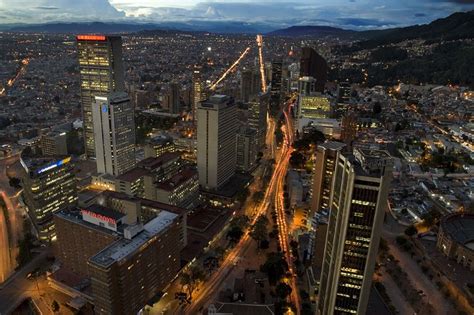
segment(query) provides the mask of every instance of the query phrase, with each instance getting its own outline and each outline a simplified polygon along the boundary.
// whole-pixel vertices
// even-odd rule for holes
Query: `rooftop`
[[[323,149],[330,150],[340,150],[346,146],[347,145],[341,142],[333,141],[326,141],[326,142],[322,144],[318,144],[318,147],[325,148]]]
[[[124,238],[118,240],[107,247],[89,259],[91,263],[107,269],[114,263],[123,259],[139,250],[145,243],[162,232],[174,222],[178,215],[167,211],[162,211],[153,219],[144,225],[144,230],[129,240]]]
[[[441,221],[441,225],[444,231],[453,239],[458,243],[471,249],[474,250],[474,214],[468,213],[456,213],[444,217]]]
[[[156,184],[156,187],[163,190],[170,191],[191,179],[193,177],[197,175],[197,171],[192,169],[184,169],[184,170],[167,180]]]
[[[94,213],[102,215],[106,217],[111,218],[115,220],[119,220],[126,215],[122,213],[106,207],[96,204],[90,206],[86,209],[84,210],[88,210]]]
[[[128,182],[133,182],[149,173],[148,171],[142,168],[136,167],[122,174],[117,177],[117,180]]]
[[[165,152],[165,153],[161,155],[158,157],[150,157],[143,160],[138,163],[137,166],[140,167],[151,170],[160,167],[164,164],[174,160],[176,160],[180,158],[180,154],[179,153],[169,152]]]
[[[106,198],[115,198],[121,200],[126,200],[135,202],[139,202],[143,206],[155,209],[162,210],[174,213],[180,215],[186,212],[187,210],[182,208],[166,204],[160,202],[142,198],[137,197],[133,197],[123,193],[112,191],[107,190],[102,192],[102,196]]]

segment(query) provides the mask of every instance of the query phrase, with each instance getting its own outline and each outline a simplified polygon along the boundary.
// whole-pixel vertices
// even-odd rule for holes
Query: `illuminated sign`
[[[78,35],[77,38],[77,40],[95,41],[105,41],[106,39],[106,37],[102,35]]]
[[[116,225],[116,220],[112,218],[90,211],[91,210],[82,209],[81,212],[82,215],[88,216],[96,219],[100,221],[106,222],[112,224]]]
[[[49,165],[45,167],[38,170],[37,173],[38,174],[40,174],[55,168],[65,164],[69,163],[71,159],[71,157],[67,157],[67,158],[60,160]]]
[[[103,113],[107,113],[108,109],[107,104],[103,104],[102,107],[102,111]]]

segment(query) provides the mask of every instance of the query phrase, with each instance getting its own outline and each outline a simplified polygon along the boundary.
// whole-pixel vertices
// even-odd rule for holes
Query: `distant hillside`
[[[6,31],[19,32],[61,33],[102,33],[106,34],[115,33],[126,33],[156,30],[158,31],[163,30],[193,32],[230,33],[231,34],[254,34],[262,32],[266,32],[275,29],[267,25],[255,23],[248,23],[232,21],[189,21],[185,22],[142,23],[108,23],[100,22],[78,23],[64,23],[30,24],[15,25],[2,29]]]
[[[410,39],[420,38],[429,40],[432,39],[440,39],[449,40],[470,38],[474,38],[474,10],[467,12],[463,12],[455,13],[445,18],[436,20],[428,24],[381,30],[356,31],[327,26],[295,26],[270,32],[266,35],[277,36],[290,36],[294,37],[309,36],[314,36],[318,37],[325,36],[352,36],[367,40],[367,45],[371,45],[375,46],[386,43],[394,43]]]
[[[382,44],[395,43],[411,39],[440,40],[450,40],[474,38],[474,11],[468,11],[470,12],[455,13],[445,18],[436,20],[428,24],[411,26],[402,28],[398,28],[383,30],[379,30],[360,32],[360,36],[369,40],[361,43],[366,48],[373,48]]]
[[[334,27],[326,26],[311,26],[294,26],[287,28],[274,31],[267,33],[267,35],[272,36],[289,36],[293,37],[310,36],[314,36],[318,37],[325,36],[338,36],[353,35],[358,33],[356,31],[348,30],[343,29]]]

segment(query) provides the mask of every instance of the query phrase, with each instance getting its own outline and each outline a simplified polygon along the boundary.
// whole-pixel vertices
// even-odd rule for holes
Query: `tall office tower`
[[[298,81],[298,92],[302,95],[309,95],[313,94],[317,92],[316,85],[316,79],[312,77],[304,76],[306,77],[300,77]]]
[[[349,111],[342,117],[341,128],[341,139],[348,147],[352,147],[352,143],[355,139],[357,134],[357,114],[353,111]]]
[[[324,209],[329,209],[329,201],[331,190],[333,176],[336,163],[337,153],[341,151],[345,146],[343,143],[333,141],[329,141],[322,144],[318,145],[315,156],[313,166],[312,192],[311,207],[311,213],[310,217],[312,217],[315,212],[318,212]]]
[[[252,171],[257,165],[257,158],[258,150],[256,138],[257,133],[256,130],[249,128],[243,127],[237,132],[236,147],[237,145],[236,154],[236,165],[237,169],[241,171],[248,172]]]
[[[248,105],[248,127],[256,131],[257,146],[257,150],[261,151],[264,148],[267,128],[267,112],[269,97],[269,93],[260,94],[251,98]]]
[[[94,134],[92,118],[92,106],[95,102],[95,96],[107,96],[111,91],[124,91],[124,73],[122,57],[122,42],[121,37],[112,36],[90,35],[77,35],[77,40],[81,85],[81,98],[85,145],[85,152],[88,157],[95,157],[95,153]]]
[[[203,101],[205,98],[204,88],[204,84],[202,80],[201,71],[201,67],[195,66],[193,71],[192,78],[192,101],[193,117],[196,124],[197,116],[197,110],[199,103]]]
[[[271,71],[271,78],[270,101],[270,106],[273,108],[278,108],[280,104],[281,99],[282,87],[282,74],[283,62],[280,60],[275,60],[272,62]]]
[[[252,70],[248,69],[241,71],[241,88],[240,99],[244,102],[248,102],[252,94],[252,79],[253,75]]]
[[[241,88],[240,99],[244,102],[248,102],[249,100],[260,92],[260,78],[259,73],[252,68],[248,69],[242,70],[241,77]]]
[[[175,83],[171,83],[169,89],[169,109],[170,113],[177,114],[181,113],[180,112],[180,88],[179,84]]]
[[[42,241],[54,241],[56,237],[53,220],[53,213],[74,205],[77,201],[76,179],[75,178],[74,167],[70,157],[62,159],[47,158],[24,160],[20,160],[27,174],[22,177],[23,189],[23,198],[28,210],[29,215],[38,233],[38,238]]]
[[[316,92],[324,92],[324,87],[327,80],[328,72],[328,67],[327,63],[323,57],[316,52],[313,48],[309,47],[303,47],[301,56],[300,65],[300,77],[304,77],[308,76],[316,79]]]
[[[353,154],[344,154],[338,152],[334,174],[330,199],[330,212],[324,257],[321,276],[318,309],[318,314],[365,314],[377,255],[387,200],[392,166],[390,155],[385,151],[356,149]]]
[[[98,173],[103,173],[118,176],[131,169],[135,166],[135,136],[134,113],[134,108],[125,92],[115,92],[106,97],[96,96],[96,101],[93,105],[92,111],[95,140],[97,169]]]
[[[237,120],[237,109],[233,98],[223,95],[214,95],[207,100],[201,103],[198,107],[197,148],[197,161],[200,185],[206,189],[218,189],[230,179],[234,175],[236,167],[236,142]]]

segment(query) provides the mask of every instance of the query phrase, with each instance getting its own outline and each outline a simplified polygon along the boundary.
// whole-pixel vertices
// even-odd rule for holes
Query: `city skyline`
[[[395,21],[408,8],[416,15],[415,6],[403,0],[400,4],[377,8],[372,0],[335,1],[329,10],[328,2],[243,1],[184,2],[167,13],[205,11],[202,27],[214,23],[215,32],[143,29],[134,24],[54,24],[49,26],[0,31],[0,281],[0,314],[30,314],[171,315],[251,314],[270,315],[462,315],[474,313],[474,87],[474,11],[456,13],[427,25],[358,33],[326,27],[294,28],[266,34],[257,29],[287,22],[279,10],[303,23],[307,16],[325,8],[334,14],[325,18],[337,24],[355,13],[347,8],[374,6],[367,14],[346,22],[364,28],[387,26],[383,13]],[[102,20],[137,21],[131,16],[152,2],[124,0],[112,2],[128,11],[123,13],[106,1],[39,0],[32,12],[27,5],[15,12],[27,15],[37,10],[72,21],[88,22],[81,12],[101,12]],[[447,1],[422,1],[429,8],[442,8]],[[150,6],[141,18],[149,18],[157,9]],[[241,17],[251,31],[242,33]],[[158,3],[169,7],[170,0]]]

